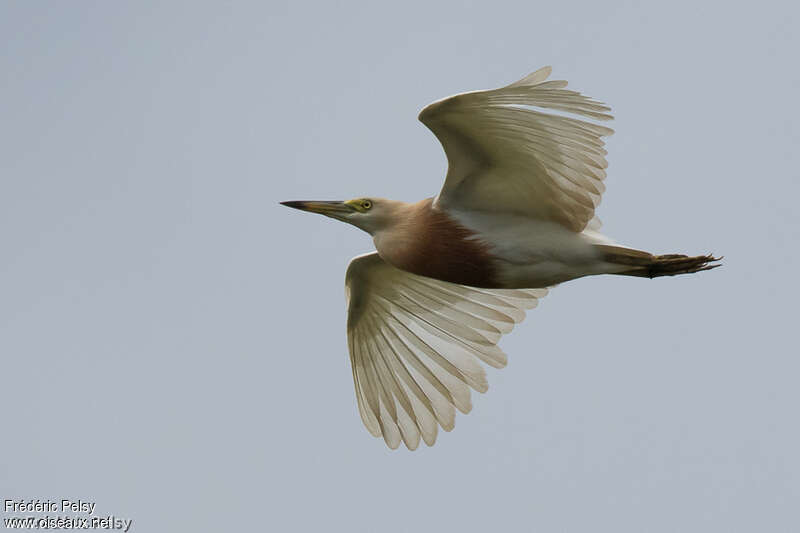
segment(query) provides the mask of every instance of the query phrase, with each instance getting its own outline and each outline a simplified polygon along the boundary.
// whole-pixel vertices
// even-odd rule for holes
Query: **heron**
[[[346,271],[347,339],[358,410],[366,430],[395,450],[402,442],[410,450],[435,443],[439,426],[445,431],[454,429],[456,410],[466,414],[471,410],[471,389],[484,393],[489,388],[482,363],[499,369],[507,364],[507,357],[497,344],[554,285],[585,276],[607,274],[650,278],[702,272],[721,265],[713,255],[654,254],[620,245],[603,235],[595,211],[603,194],[607,165],[604,138],[614,131],[598,123],[612,119],[610,106],[567,88],[567,81],[548,80],[552,69],[546,66],[513,83],[497,89],[467,92],[439,100],[423,108],[418,118],[441,141],[449,166],[439,195],[412,204],[376,197],[361,197],[345,201],[285,201],[282,205],[326,216],[355,226],[371,234],[376,251],[353,258]]]

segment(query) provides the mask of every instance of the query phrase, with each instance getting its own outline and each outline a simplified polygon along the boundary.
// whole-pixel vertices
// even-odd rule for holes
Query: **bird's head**
[[[400,210],[405,203],[379,198],[367,198],[363,197],[345,201],[285,201],[280,204],[293,208],[324,215],[353,225],[373,235],[377,232],[397,222]]]

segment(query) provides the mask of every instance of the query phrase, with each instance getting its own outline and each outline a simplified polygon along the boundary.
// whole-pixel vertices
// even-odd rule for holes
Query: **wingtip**
[[[548,79],[552,72],[552,67],[549,64],[534,71],[522,78],[506,86],[508,88],[537,85]]]

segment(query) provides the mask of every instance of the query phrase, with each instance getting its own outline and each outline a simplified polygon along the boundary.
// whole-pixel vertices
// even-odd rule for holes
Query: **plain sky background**
[[[5,1],[0,8],[0,310],[0,498],[79,498],[97,502],[97,514],[133,518],[133,532],[252,531],[796,532],[800,530],[798,303],[799,238],[798,11],[792,2],[462,2],[163,2]],[[410,201],[437,194],[447,165],[437,141],[415,117],[424,104],[456,92],[502,86],[548,63],[555,78],[614,107],[616,134],[610,138],[608,190],[599,211],[606,233],[621,242],[660,253],[723,253],[724,268],[693,276],[652,280],[608,277],[577,280],[557,288],[502,342],[511,362],[503,371],[489,369],[490,392],[473,395],[474,410],[428,449],[390,451],[363,428],[356,407],[345,337],[344,273],[350,257],[373,249],[368,235],[341,223],[280,207],[281,199],[340,199],[373,195]]]

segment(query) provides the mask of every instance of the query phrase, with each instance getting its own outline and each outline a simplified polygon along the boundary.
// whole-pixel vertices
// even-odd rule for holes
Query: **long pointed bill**
[[[320,214],[335,218],[339,218],[354,211],[352,207],[348,206],[345,202],[339,201],[285,201],[280,204],[293,208]]]

